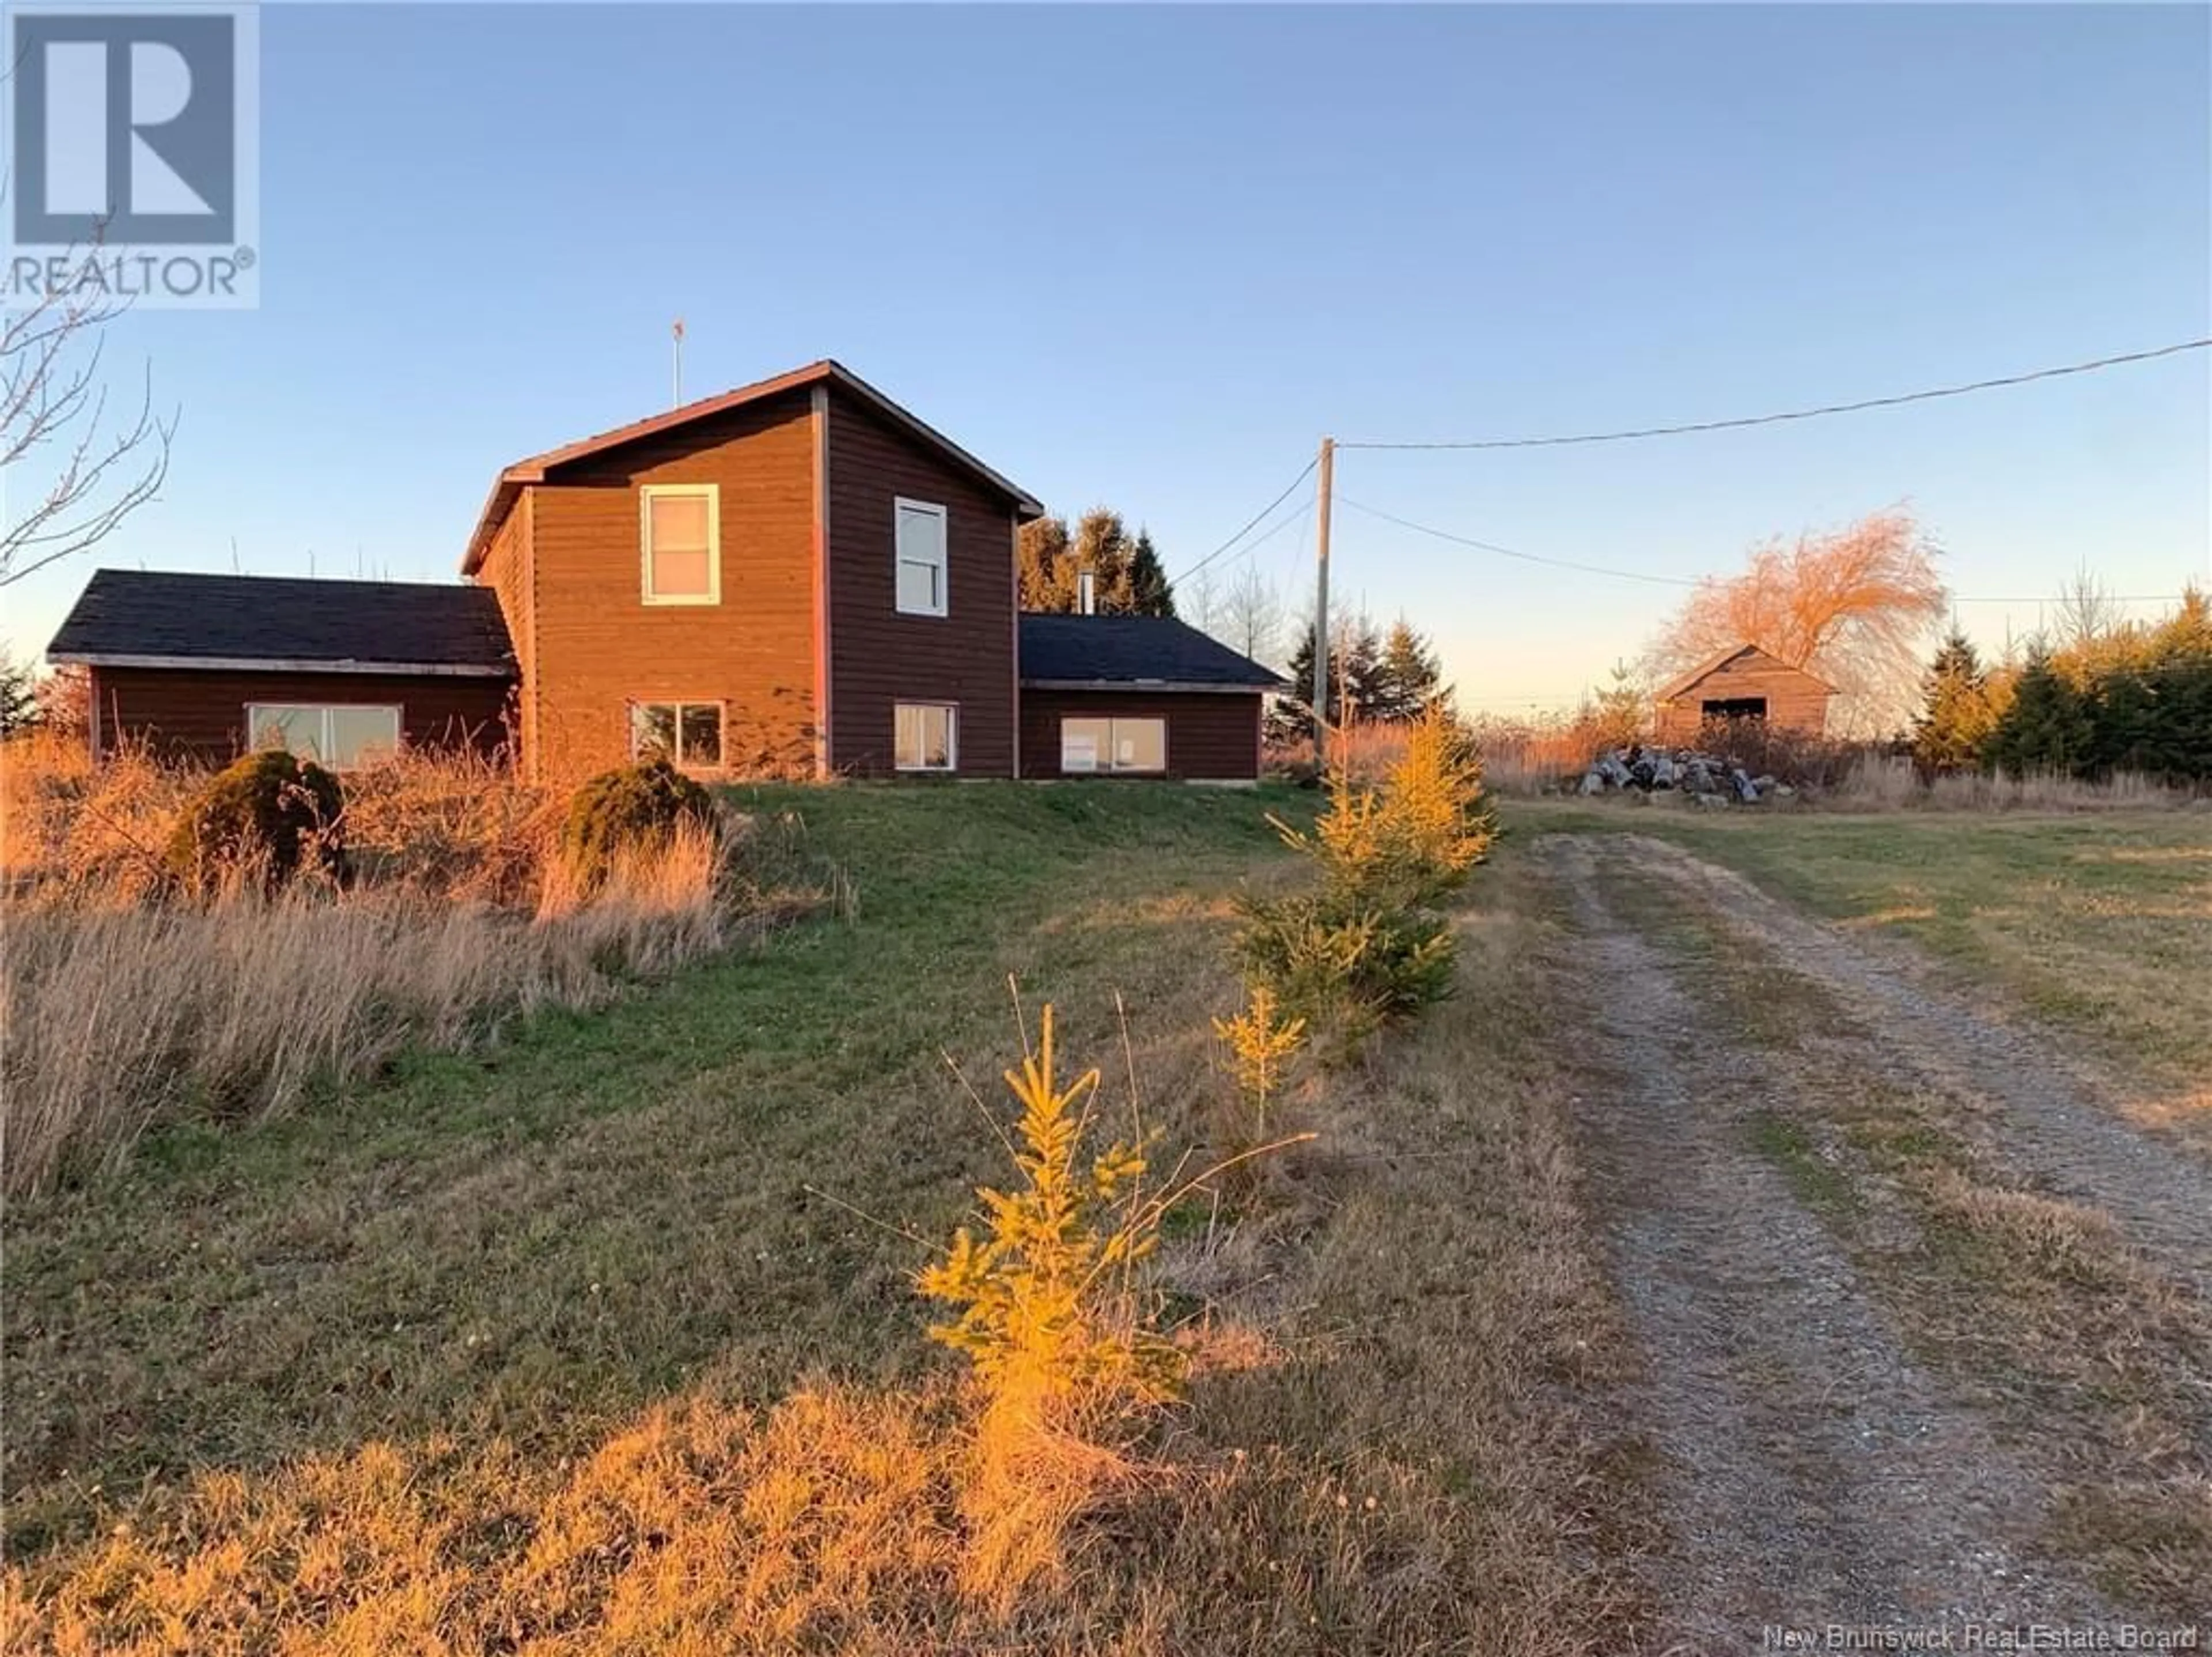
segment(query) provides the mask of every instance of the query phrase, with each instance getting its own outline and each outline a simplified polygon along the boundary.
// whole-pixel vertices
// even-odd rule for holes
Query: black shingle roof
[[[1285,684],[1279,674],[1176,618],[1142,616],[1030,613],[1019,617],[1020,677],[1025,684],[1166,685],[1273,689]]]
[[[511,646],[495,594],[488,588],[453,585],[102,570],[95,573],[47,649],[50,659],[123,656],[196,660],[404,664],[462,669],[513,668]]]

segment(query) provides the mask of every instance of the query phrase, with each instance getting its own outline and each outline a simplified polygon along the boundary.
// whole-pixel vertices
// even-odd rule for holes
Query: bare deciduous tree
[[[33,497],[27,507],[10,502],[0,538],[0,588],[99,544],[133,511],[155,497],[166,477],[177,416],[155,413],[149,369],[135,414],[112,419],[101,368],[106,326],[119,312],[105,296],[71,292],[44,295],[21,314],[0,318],[0,470],[14,490],[27,487]]]
[[[2061,588],[2056,605],[2055,630],[2060,647],[2087,652],[2123,629],[2125,619],[2124,607],[2093,572],[2084,566]]]
[[[1209,632],[1241,653],[1264,664],[1274,665],[1281,653],[1287,613],[1280,592],[1256,567],[1248,563],[1219,596]]]
[[[1655,678],[1667,679],[1728,648],[1748,643],[1831,682],[1840,694],[1830,718],[1840,733],[1867,735],[1900,727],[1917,704],[1924,642],[1943,614],[1948,594],[1936,568],[1938,550],[1907,510],[1893,508],[1832,533],[1802,534],[1793,544],[1774,539],[1753,549],[1741,574],[1702,582],[1668,624],[1647,658]]]

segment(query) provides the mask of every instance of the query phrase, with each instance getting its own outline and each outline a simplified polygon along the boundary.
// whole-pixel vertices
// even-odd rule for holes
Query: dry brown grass
[[[575,1008],[603,1005],[627,978],[661,975],[758,927],[729,902],[731,856],[705,834],[691,833],[662,853],[629,862],[588,905],[557,892],[537,917],[372,885],[342,894],[301,888],[270,898],[239,881],[210,904],[99,905],[42,896],[10,907],[4,979],[5,1186],[11,1194],[35,1191],[58,1177],[118,1162],[149,1125],[185,1112],[229,1117],[268,1115],[294,1108],[312,1087],[371,1075],[407,1045],[459,1049],[493,1033],[503,1020],[551,1005]]]
[[[1913,809],[1963,812],[2027,812],[2127,811],[2186,806],[2192,796],[2187,789],[2169,787],[2139,774],[2121,772],[2103,782],[2087,782],[2066,775],[1953,772],[1923,781],[1907,757],[1869,754],[1860,758],[1838,786],[1824,795],[1825,802],[1849,811]]]
[[[763,890],[763,846],[774,830],[732,819],[721,838],[697,832],[627,862],[589,902],[574,890],[554,845],[563,801],[475,756],[405,756],[349,777],[343,824],[361,876],[345,891],[306,882],[273,897],[241,875],[206,902],[168,890],[161,858],[172,824],[206,773],[158,764],[138,749],[94,769],[76,743],[41,734],[4,749],[9,875],[0,1063],[9,1193],[32,1192],[72,1173],[116,1165],[151,1124],[188,1112],[230,1118],[289,1111],[313,1088],[372,1075],[405,1047],[466,1048],[518,1014],[603,1005],[626,979],[660,975],[726,944],[791,901]]]
[[[12,891],[36,881],[58,880],[104,892],[119,902],[157,890],[162,880],[161,857],[167,834],[204,774],[187,768],[161,765],[143,749],[126,747],[105,765],[94,767],[82,735],[40,727],[0,744],[0,874]]]
[[[410,750],[344,777],[346,801],[341,829],[365,880],[382,887],[401,886],[425,897],[532,908],[550,865],[568,791],[562,786],[527,784],[507,766],[472,752],[427,752]],[[167,763],[145,746],[126,744],[95,767],[81,737],[40,729],[0,745],[0,867],[15,887],[57,885],[112,903],[157,894],[164,885],[163,854],[170,827],[210,773],[202,766]]]

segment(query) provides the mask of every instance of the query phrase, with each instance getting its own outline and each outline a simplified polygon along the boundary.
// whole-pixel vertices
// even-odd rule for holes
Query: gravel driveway
[[[1577,1111],[1614,1276],[1645,1362],[1630,1406],[1662,1453],[1674,1550],[1653,1566],[1665,1615],[1650,1651],[1712,1654],[1785,1648],[1784,1630],[1813,1630],[1816,1650],[1831,1629],[1949,1629],[1963,1650],[1965,1624],[2115,1625],[2161,1621],[2142,1608],[2116,1603],[2038,1542],[2063,1444],[2023,1446],[2017,1433],[1996,1431],[1972,1399],[1917,1362],[1884,1304],[1755,1133],[1805,1082],[1714,1007],[1680,942],[1650,925],[1650,895],[1698,910],[1815,987],[1845,1013],[1820,1032],[1822,1064],[1922,1081],[1961,1097],[1990,1149],[2036,1184],[2111,1212],[2131,1244],[2176,1282],[2212,1293],[2212,1171],[2116,1118],[2071,1065],[2041,1038],[1943,998],[1897,966],[1680,849],[1640,836],[1559,836],[1537,841],[1534,855],[1557,892],[1568,929],[1562,981],[1568,1024],[1586,1041]]]

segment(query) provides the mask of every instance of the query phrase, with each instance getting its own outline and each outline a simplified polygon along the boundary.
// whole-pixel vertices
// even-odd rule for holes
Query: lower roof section
[[[487,588],[464,585],[103,570],[95,572],[46,652],[51,661],[100,667],[513,677],[517,668],[495,594]]]

